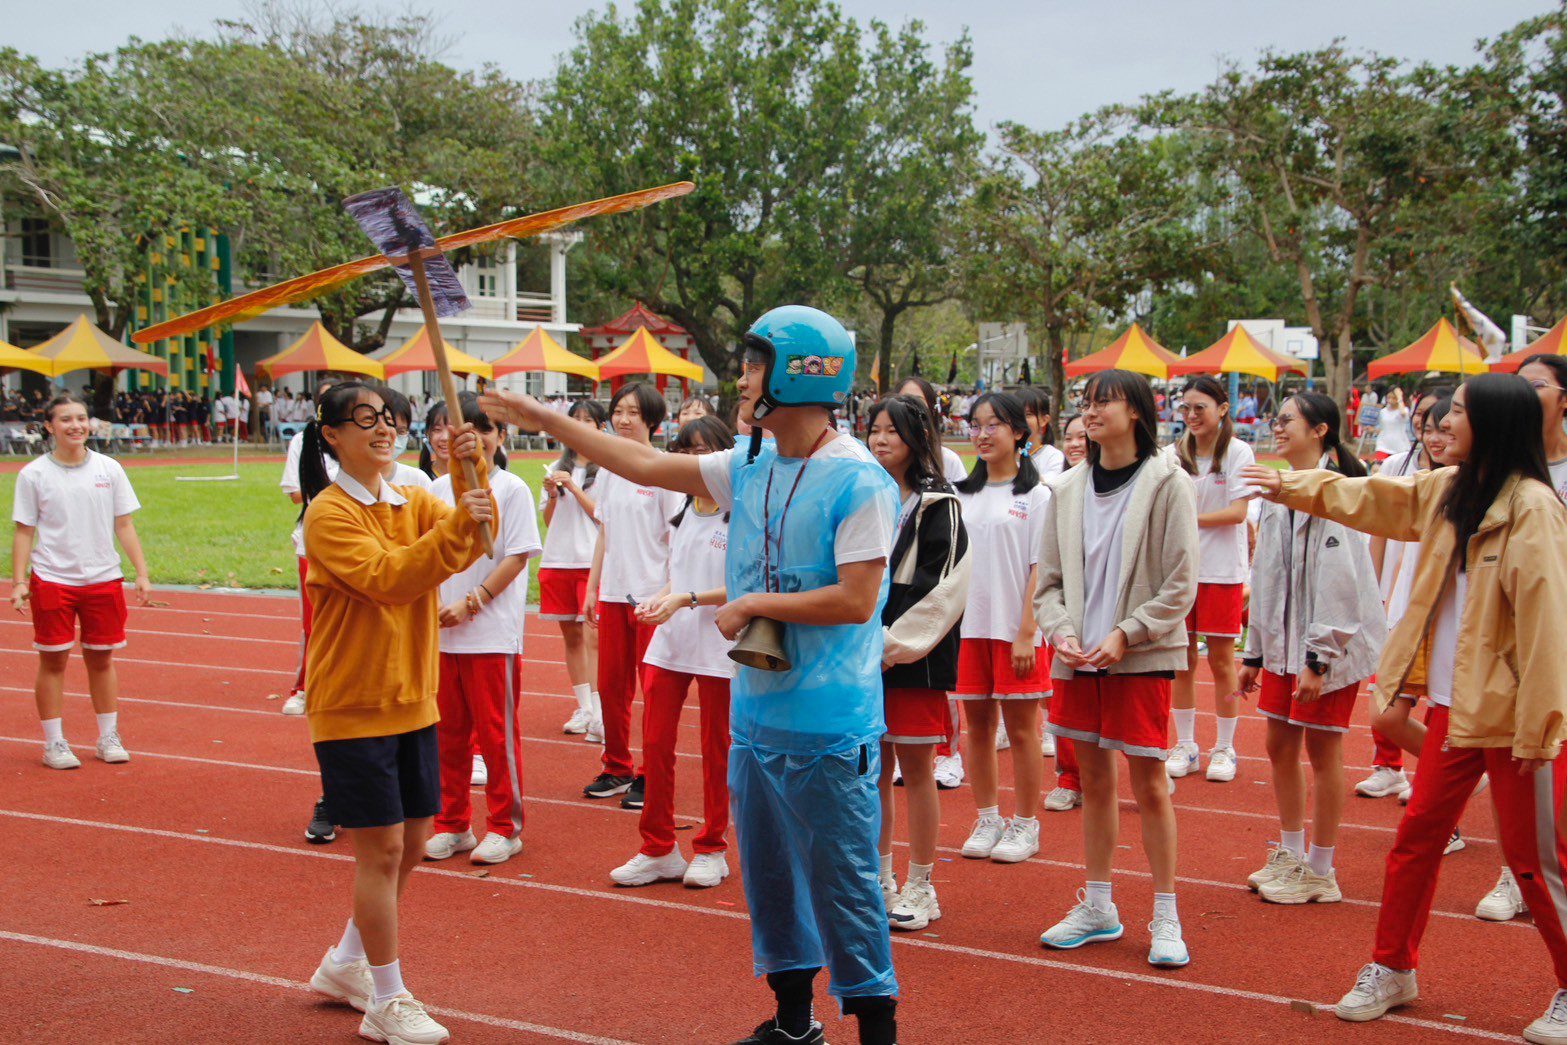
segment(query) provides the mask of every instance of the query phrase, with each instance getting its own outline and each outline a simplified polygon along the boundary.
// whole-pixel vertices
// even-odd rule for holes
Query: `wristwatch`
[[[1329,669],[1327,664],[1319,660],[1315,652],[1309,652],[1306,657],[1306,667],[1318,676],[1325,676]]]
[[[697,608],[699,604],[698,601],[698,597],[696,592],[693,591],[689,593],[690,595],[690,603],[692,608]]]

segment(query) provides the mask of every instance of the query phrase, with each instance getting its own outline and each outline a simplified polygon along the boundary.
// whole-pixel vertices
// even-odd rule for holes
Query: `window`
[[[476,296],[485,297],[499,297],[499,270],[492,259],[485,259],[477,262],[475,266],[476,282]]]
[[[25,267],[51,267],[53,259],[52,242],[52,233],[48,220],[40,218],[21,218],[20,223],[21,265]]]

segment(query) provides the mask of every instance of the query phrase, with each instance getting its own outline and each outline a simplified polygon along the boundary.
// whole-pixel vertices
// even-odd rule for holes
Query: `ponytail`
[[[608,413],[596,400],[585,398],[577,401],[567,410],[567,416],[573,419],[588,423],[601,430],[608,420]],[[569,474],[575,470],[578,458],[576,452],[569,447],[565,447],[556,468]],[[581,488],[585,491],[592,487],[596,480],[599,468],[595,462],[587,461],[585,469],[585,473]]]
[[[1195,392],[1213,399],[1220,410],[1219,425],[1209,469],[1210,473],[1222,473],[1230,442],[1234,435],[1234,424],[1229,407],[1229,396],[1226,387],[1212,376],[1200,375],[1188,380],[1182,390],[1183,398],[1186,393]],[[1188,426],[1177,443],[1177,458],[1182,468],[1190,475],[1196,476],[1196,438]]]
[[[1341,437],[1342,420],[1338,404],[1329,396],[1316,392],[1301,392],[1291,397],[1307,426],[1313,428],[1319,425],[1326,425],[1326,431],[1322,439],[1323,453],[1332,455],[1335,463],[1334,470],[1348,477],[1364,477],[1367,473],[1365,466],[1343,443]]]
[[[312,500],[323,492],[332,482],[325,464],[328,455],[336,460],[336,453],[324,439],[321,431],[325,426],[337,424],[349,419],[361,393],[369,393],[379,396],[378,388],[359,382],[341,382],[322,392],[317,401],[315,413],[303,430],[299,468],[300,487],[302,498],[301,519]]]

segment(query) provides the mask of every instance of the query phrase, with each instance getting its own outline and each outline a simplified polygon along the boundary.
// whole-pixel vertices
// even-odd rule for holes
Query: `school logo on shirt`
[[[1331,536],[1330,535],[1325,542],[1325,547],[1330,548],[1338,547],[1340,543],[1337,537]]]
[[[653,489],[642,487],[635,487],[635,494],[648,498],[653,498],[657,497],[657,492]]]
[[[100,474],[94,477],[94,486],[98,489],[110,489],[112,485],[112,480],[107,474]]]
[[[724,531],[715,531],[710,537],[709,541],[710,547],[716,550],[727,551],[727,533]]]
[[[1007,513],[1011,516],[1026,521],[1029,516],[1029,509],[1028,500],[1021,498],[1014,500]]]

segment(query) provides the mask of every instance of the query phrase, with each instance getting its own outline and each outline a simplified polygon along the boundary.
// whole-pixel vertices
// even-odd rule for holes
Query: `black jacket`
[[[891,584],[883,616],[885,646],[883,688],[919,688],[951,691],[956,684],[961,618],[967,599],[971,564],[966,533],[956,495],[944,490],[922,492],[912,518],[898,531],[889,564]]]

